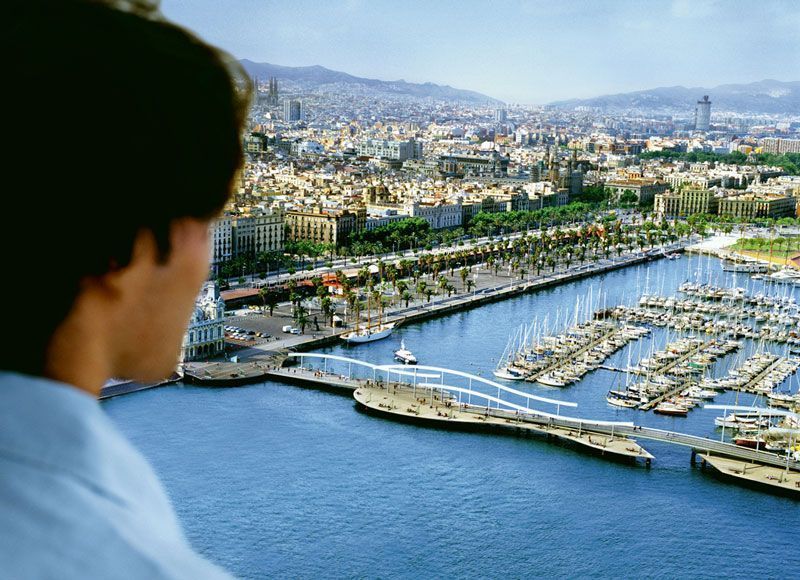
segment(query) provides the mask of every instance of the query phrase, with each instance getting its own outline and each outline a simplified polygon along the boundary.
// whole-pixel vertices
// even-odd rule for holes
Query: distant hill
[[[710,88],[676,86],[602,96],[586,99],[576,99],[554,102],[550,106],[563,109],[572,109],[578,107],[591,107],[609,111],[630,110],[634,109],[655,111],[678,110],[689,112],[693,111],[695,102],[704,95],[709,95],[713,111],[733,111],[743,113],[800,113],[800,81],[785,82],[774,80],[764,80],[747,84],[728,84]]]
[[[331,70],[321,66],[291,67],[276,65],[268,63],[257,63],[242,58],[241,63],[249,75],[265,80],[271,76],[281,79],[288,80],[312,86],[332,85],[341,83],[353,85],[358,85],[374,92],[392,95],[403,95],[411,97],[475,103],[487,103],[496,105],[502,102],[477,92],[431,83],[410,83],[403,80],[387,81],[357,77],[343,72]]]

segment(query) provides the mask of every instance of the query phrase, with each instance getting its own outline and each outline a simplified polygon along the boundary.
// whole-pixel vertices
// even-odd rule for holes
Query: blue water
[[[401,424],[359,413],[349,397],[271,383],[219,390],[176,386],[125,396],[103,403],[107,411],[153,464],[166,485],[194,547],[240,577],[642,577],[797,577],[800,563],[795,534],[800,524],[800,502],[724,483],[689,464],[689,449],[642,441],[656,458],[651,469],[611,462],[539,440],[445,431]],[[391,339],[351,348],[343,346],[324,351],[387,364],[402,337],[424,364],[444,366],[489,376],[514,327],[539,315],[573,307],[577,295],[606,294],[606,304],[635,300],[645,290],[671,293],[683,280],[697,276],[724,284],[747,285],[747,278],[722,275],[716,260],[687,258],[674,262],[661,261],[398,329]],[[562,390],[513,385],[580,404],[570,414],[627,421],[719,437],[712,420],[720,411],[693,410],[687,418],[670,418],[610,407],[603,398],[606,390],[620,381],[614,372],[596,371],[577,384]],[[661,328],[640,345],[636,341],[608,361],[624,367],[631,348],[633,362],[648,352],[651,340],[661,346],[669,337]],[[717,375],[736,362],[731,354],[714,367]],[[732,402],[736,395],[728,394],[714,402]],[[798,388],[794,377],[783,388]],[[746,344],[743,357],[756,346]]]

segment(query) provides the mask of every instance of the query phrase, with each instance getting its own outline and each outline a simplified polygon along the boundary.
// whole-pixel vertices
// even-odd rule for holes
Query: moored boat
[[[654,413],[659,414],[671,416],[687,416],[688,412],[688,408],[684,406],[673,403],[665,401],[658,404],[654,409]]]
[[[390,336],[394,329],[396,323],[388,323],[357,329],[346,334],[342,335],[342,339],[349,343],[353,343],[357,344],[370,342],[382,339]]]
[[[506,366],[507,367],[501,367],[493,371],[493,375],[498,378],[506,380],[523,380],[524,377],[523,374],[518,371]]]

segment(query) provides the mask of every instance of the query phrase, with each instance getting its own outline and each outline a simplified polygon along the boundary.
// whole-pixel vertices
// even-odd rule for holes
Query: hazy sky
[[[800,0],[512,0],[502,1],[480,0],[161,0],[163,14],[231,52],[235,57],[290,66],[320,65],[364,77],[445,84],[478,91],[510,102],[533,103],[674,85],[706,86],[766,79],[800,80]]]

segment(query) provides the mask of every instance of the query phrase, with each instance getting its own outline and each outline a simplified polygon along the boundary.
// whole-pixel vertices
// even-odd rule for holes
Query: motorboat
[[[524,378],[522,373],[510,367],[506,366],[507,367],[501,367],[493,371],[493,375],[498,378],[506,380],[523,380]]]
[[[568,381],[564,379],[558,377],[551,373],[543,375],[536,379],[536,382],[546,386],[559,387],[563,387],[567,385]]]
[[[658,404],[654,409],[654,413],[671,416],[687,416],[689,408],[667,401],[665,401]]]
[[[413,365],[418,363],[417,359],[415,355],[409,350],[405,347],[404,340],[401,341],[400,349],[394,351],[394,356],[397,361],[409,365]]]

